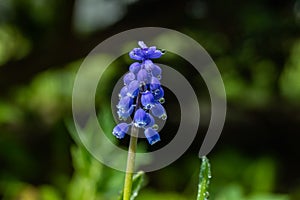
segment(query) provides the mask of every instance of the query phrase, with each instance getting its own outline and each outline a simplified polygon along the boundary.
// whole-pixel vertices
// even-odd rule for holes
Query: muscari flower
[[[154,117],[162,118],[164,121],[167,117],[166,112],[163,106],[161,105],[164,101],[164,91],[159,80],[161,79],[161,68],[153,63],[151,59],[160,58],[163,54],[163,52],[154,46],[148,47],[143,41],[138,41],[139,48],[134,48],[129,54],[130,58],[139,61],[132,63],[129,67],[129,72],[123,77],[124,85],[119,94],[120,101],[117,106],[118,110],[117,112],[120,120],[127,120],[130,116],[134,117],[131,123],[120,123],[114,128],[112,133],[119,139],[124,138],[129,129],[130,126],[133,126],[144,129],[144,133],[149,143],[152,145],[161,140],[158,132]]]

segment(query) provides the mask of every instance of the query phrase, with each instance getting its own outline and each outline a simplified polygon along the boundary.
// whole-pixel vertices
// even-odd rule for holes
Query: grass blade
[[[144,173],[143,171],[139,171],[138,173],[133,176],[132,185],[132,191],[131,195],[130,200],[134,200],[137,196],[143,184],[144,177]],[[118,199],[119,200],[123,200],[123,190],[121,194]]]
[[[197,200],[206,200],[210,197],[209,196],[208,188],[211,176],[211,172],[210,165],[209,161],[206,156],[203,156],[200,170],[199,179],[198,191]]]

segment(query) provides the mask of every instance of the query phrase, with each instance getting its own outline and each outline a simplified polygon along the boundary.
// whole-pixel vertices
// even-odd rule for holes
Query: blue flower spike
[[[167,117],[165,109],[161,104],[164,103],[164,91],[161,85],[160,80],[162,76],[162,69],[151,60],[159,58],[165,53],[154,46],[149,47],[142,41],[138,42],[139,47],[132,50],[129,54],[130,59],[137,60],[129,66],[129,72],[123,77],[124,85],[119,94],[120,101],[117,106],[119,119],[124,121],[133,116],[132,123],[126,123],[124,122],[117,125],[112,132],[115,137],[119,139],[124,138],[130,127],[132,125],[138,128],[144,129],[144,133],[149,144],[152,145],[160,141],[160,136],[157,131],[158,127],[155,121],[155,117],[165,120]]]

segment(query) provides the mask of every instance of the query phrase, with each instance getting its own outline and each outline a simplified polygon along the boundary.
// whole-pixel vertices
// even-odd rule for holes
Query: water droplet
[[[162,76],[161,78],[161,75],[158,75],[156,78],[159,80],[161,80]]]
[[[151,109],[151,105],[149,104],[148,103],[145,107],[144,105],[144,109],[148,110]]]
[[[167,119],[167,115],[165,114],[164,113],[161,117],[162,120],[166,120]]]
[[[159,126],[156,124],[155,123],[152,127],[153,130],[158,130]]]
[[[165,99],[164,98],[160,98],[159,101],[162,105],[165,101]]]
[[[205,194],[205,199],[208,200],[210,195],[208,191],[206,191]]]

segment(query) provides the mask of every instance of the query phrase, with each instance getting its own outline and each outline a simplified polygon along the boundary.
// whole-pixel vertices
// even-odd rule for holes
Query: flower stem
[[[131,193],[132,189],[132,178],[134,170],[135,162],[135,155],[137,146],[138,134],[139,129],[133,125],[131,129],[131,134],[129,147],[127,161],[126,173],[125,177],[124,190],[123,200],[130,200]]]

